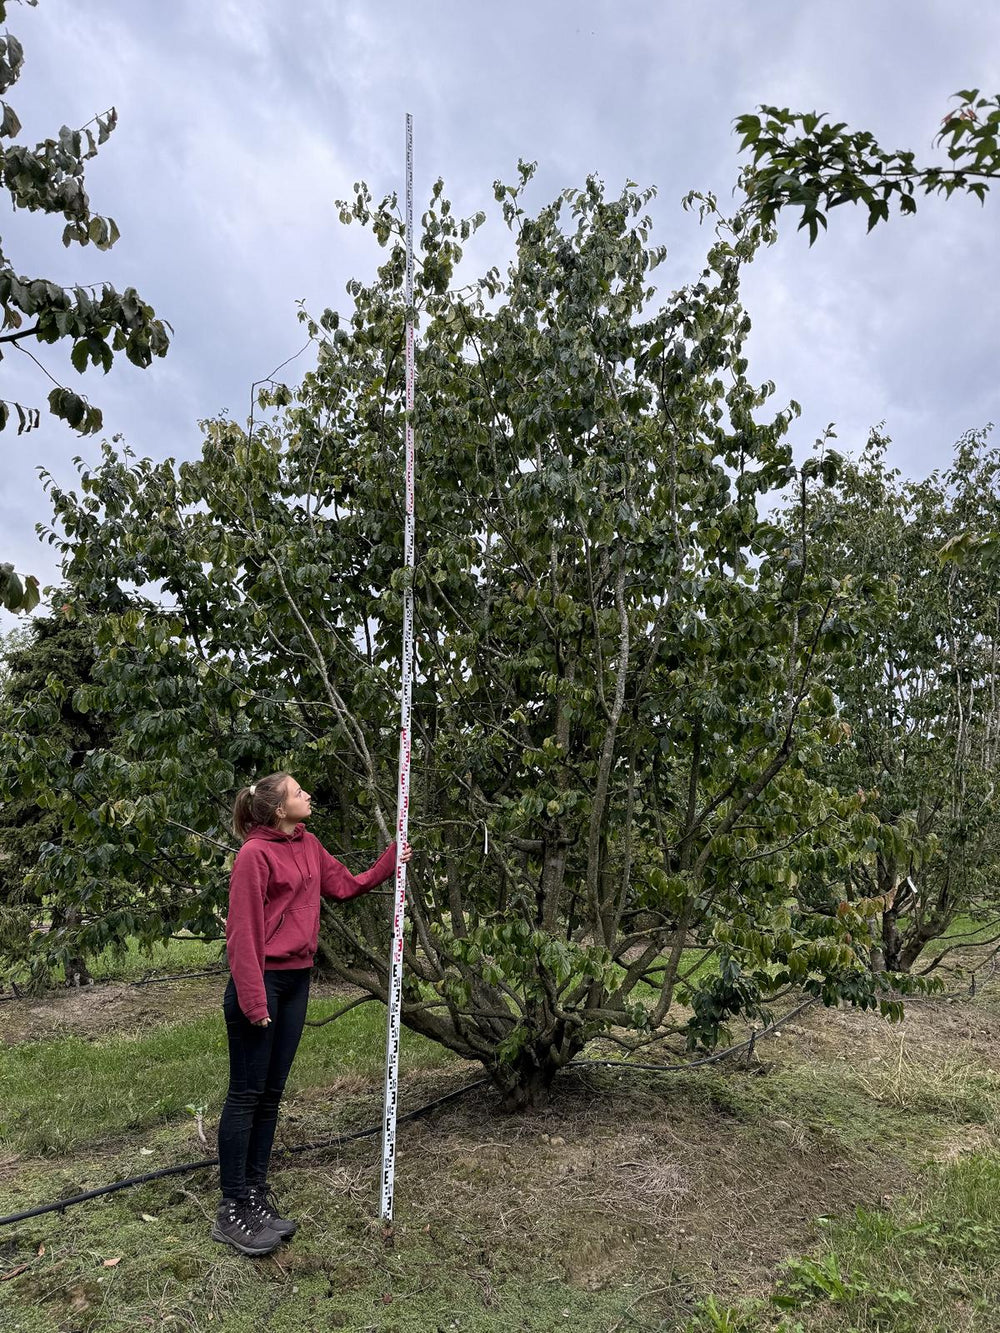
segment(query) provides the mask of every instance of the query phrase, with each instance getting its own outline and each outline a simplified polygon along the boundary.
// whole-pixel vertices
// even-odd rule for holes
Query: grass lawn
[[[123,950],[116,950],[109,947],[88,961],[91,973],[95,980],[133,981],[155,973],[179,973],[210,968],[226,963],[224,941],[204,941],[193,938],[174,938],[144,949],[134,937],[129,937]]]
[[[915,1001],[901,1026],[852,1011],[811,1008],[747,1060],[671,1076],[592,1067],[564,1073],[550,1105],[517,1117],[504,1115],[489,1087],[400,1128],[394,1231],[388,1237],[378,1219],[378,1138],[276,1159],[272,1183],[301,1228],[293,1242],[265,1260],[248,1261],[208,1239],[218,1188],[214,1168],[162,1180],[0,1229],[0,1327],[7,1333],[115,1333],[147,1328],[259,1333],[296,1329],[392,1333],[583,1330],[598,1333],[958,1333],[995,1328],[1000,1298],[1000,1226],[992,1219],[1000,1180],[1000,982],[985,981],[973,999]],[[226,1076],[220,976],[143,988],[113,985],[5,1006],[0,1063],[0,1215],[177,1162],[210,1156]],[[292,1147],[379,1122],[385,1010],[367,1003],[324,1027],[307,1029],[283,1107],[278,1143]],[[467,1083],[482,1071],[407,1032],[402,1053],[404,1111]],[[345,1001],[319,987],[309,1017],[324,1018]],[[204,1108],[205,1146],[188,1106]]]
[[[225,963],[224,943],[220,941],[204,941],[194,938],[173,938],[149,947],[140,945],[134,937],[130,937],[121,948],[109,946],[86,960],[94,981],[133,981],[154,973],[178,973],[209,968]],[[28,979],[23,967],[12,965],[0,955],[0,981],[8,986],[12,982],[21,987],[27,986]],[[52,985],[61,986],[66,979],[60,966],[51,975]]]
[[[848,1217],[826,1219],[824,1243],[809,1254],[789,1257],[769,1298],[730,1305],[708,1298],[688,1326],[690,1330],[721,1330],[725,1333],[949,1333],[995,1330],[1000,1277],[1000,1225],[996,1205],[1000,1181],[1000,1159],[994,1151],[925,1167],[914,1190],[884,1210],[860,1208]]]
[[[83,1147],[187,1117],[186,1106],[205,1107],[205,1113],[217,1116],[225,1093],[228,1071],[225,1031],[219,1012],[200,1018],[91,1039],[73,1035],[47,1041],[19,1043],[3,1053],[4,1096],[0,1114],[0,1139],[7,1151],[35,1155],[66,1155]],[[374,1002],[350,1011],[334,1023],[305,1029],[285,1095],[289,1106],[308,1090],[348,1080],[360,1088],[380,1086],[384,1057],[385,1007]],[[450,1053],[416,1034],[408,1034],[401,1052],[401,1069],[431,1069],[456,1063]],[[344,1005],[342,996],[311,1001],[309,1019],[324,1019]]]

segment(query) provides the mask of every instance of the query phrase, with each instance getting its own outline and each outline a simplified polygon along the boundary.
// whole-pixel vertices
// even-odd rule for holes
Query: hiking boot
[[[250,1186],[247,1204],[247,1217],[269,1228],[285,1240],[290,1239],[297,1231],[297,1224],[294,1220],[283,1218],[279,1214],[277,1200],[273,1192],[265,1186]]]
[[[211,1235],[214,1240],[226,1243],[248,1256],[257,1257],[269,1254],[280,1244],[282,1236],[263,1223],[250,1211],[249,1200],[224,1199],[220,1204]]]

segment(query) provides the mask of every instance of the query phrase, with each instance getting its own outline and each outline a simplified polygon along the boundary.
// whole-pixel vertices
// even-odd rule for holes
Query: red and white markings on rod
[[[412,575],[414,564],[414,491],[415,477],[413,415],[414,401],[413,255],[412,151],[412,115],[406,114],[406,179],[405,202],[406,240],[406,348],[405,513],[404,566],[409,573],[404,590],[400,743],[397,803],[396,840],[395,905],[388,996],[381,1199],[380,1217],[388,1223],[392,1220],[394,1182],[403,960],[403,933],[406,898],[406,867],[401,860],[408,832],[410,762],[411,756],[411,705],[414,633]]]

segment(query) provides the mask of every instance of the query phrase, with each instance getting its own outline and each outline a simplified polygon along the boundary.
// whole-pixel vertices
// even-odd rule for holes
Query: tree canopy
[[[796,405],[770,406],[774,386],[748,380],[739,275],[764,237],[759,225],[733,233],[721,219],[704,270],[688,285],[658,300],[650,276],[664,255],[652,242],[648,192],[629,185],[614,198],[593,178],[532,214],[524,204],[533,168],[522,163],[518,181],[494,186],[513,243],[510,265],[454,287],[455,268],[484,215],[458,219],[438,182],[422,219],[416,291],[420,336],[413,785],[404,1022],[486,1066],[513,1106],[530,1101],[594,1034],[609,1034],[630,1051],[650,1044],[714,1045],[733,1014],[761,1015],[789,987],[898,1012],[894,979],[869,968],[869,930],[880,904],[857,896],[835,912],[800,891],[810,876],[840,873],[863,857],[877,823],[860,794],[828,784],[823,768],[849,733],[827,680],[831,665],[866,629],[867,606],[819,560],[807,521],[790,536],[770,502],[793,483],[803,515],[838,472],[835,455],[795,468],[786,436]],[[265,769],[288,767],[315,792],[320,836],[349,863],[372,858],[392,823],[402,602],[403,242],[394,199],[375,202],[362,184],[341,217],[369,228],[389,253],[373,281],[349,284],[354,309],[309,320],[318,362],[295,390],[271,385],[251,430],[227,418],[207,422],[199,460],[155,463],[108,445],[74,492],[48,482],[72,605],[96,612],[100,651],[93,684],[76,689],[74,707],[117,720],[113,742],[88,754],[69,785],[27,732],[8,731],[2,781],[9,798],[28,785],[62,822],[36,873],[81,916],[77,940],[93,948],[133,933],[148,941],[182,927],[217,934],[231,848],[225,815],[235,787]],[[386,995],[389,921],[377,897],[327,915],[323,947],[328,966],[377,997]],[[35,942],[55,962],[66,939]]]
[[[0,683],[0,728],[5,733],[32,734],[34,744],[46,754],[52,781],[70,785],[86,754],[108,743],[108,724],[94,715],[85,716],[75,711],[72,700],[77,687],[90,682],[95,653],[92,630],[84,618],[69,620],[60,611],[33,618],[4,642]],[[0,801],[0,953],[10,962],[21,965],[39,986],[47,980],[47,971],[31,942],[33,928],[44,917],[54,940],[73,935],[79,917],[72,904],[65,907],[50,898],[44,878],[32,875],[44,846],[62,839],[60,813],[27,786],[20,787],[18,795]],[[64,975],[86,979],[88,970],[82,951],[70,942],[63,954]]]

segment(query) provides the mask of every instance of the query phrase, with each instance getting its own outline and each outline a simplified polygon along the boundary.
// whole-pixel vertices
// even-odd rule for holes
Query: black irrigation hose
[[[633,1062],[629,1060],[597,1060],[593,1059],[573,1060],[568,1067],[596,1066],[663,1073],[681,1072],[718,1062],[745,1050],[751,1055],[757,1041],[772,1034],[803,1010],[817,1003],[819,999],[812,997],[798,1005],[775,1022],[758,1031],[754,1031],[747,1040],[703,1058],[671,1065]]]
[[[159,1179],[217,1166],[220,1159],[214,1158],[172,1166],[126,1179],[28,1210],[0,1218],[0,1227],[55,1211],[63,1212],[67,1207]],[[318,1142],[279,1149],[274,1156],[285,1156],[339,1146],[357,1140],[372,1137],[381,1132],[383,1126],[378,1125]],[[439,1107],[458,1099],[489,1081],[485,1076],[399,1117],[399,1123],[412,1121]]]
[[[229,971],[228,966],[223,965],[210,969],[163,976],[155,976],[141,979],[127,984],[134,988],[173,981],[225,974]]]

